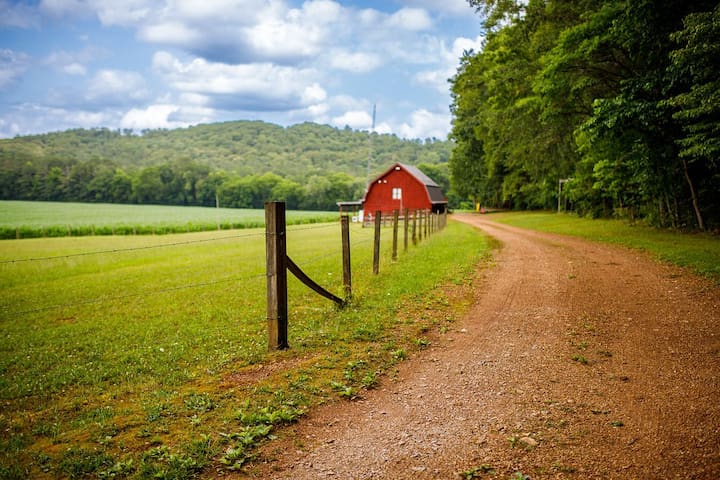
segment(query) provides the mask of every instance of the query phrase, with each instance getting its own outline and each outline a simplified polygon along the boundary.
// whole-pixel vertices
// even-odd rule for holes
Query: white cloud
[[[167,22],[163,23],[151,25],[144,28],[141,33],[141,37],[147,42],[175,45],[188,45],[196,42],[203,37],[200,32],[190,28],[182,23],[176,22]]]
[[[473,50],[477,52],[481,50],[483,41],[483,37],[479,36],[474,39],[470,39],[461,37],[455,39],[451,47],[447,49],[444,44],[440,44],[440,51],[437,56],[438,64],[436,69],[420,71],[414,75],[414,81],[420,84],[429,86],[436,89],[440,93],[447,94],[450,88],[448,80],[456,74],[460,59],[465,51]]]
[[[154,15],[152,21],[138,23],[139,38],[148,42],[179,47],[195,55],[213,61],[229,63],[276,62],[287,64],[295,64],[318,55],[335,39],[338,28],[345,20],[344,9],[336,2],[329,0],[306,0],[300,8],[290,8],[282,0],[235,0],[210,0],[199,2],[176,0]]]
[[[84,76],[87,72],[86,68],[82,65],[76,62],[66,65],[62,68],[63,72],[69,75],[80,76]]]
[[[125,103],[129,100],[140,100],[146,98],[149,93],[146,87],[144,78],[138,73],[129,71],[109,70],[99,70],[89,82],[85,95],[85,99],[91,101],[97,101],[103,104]]]
[[[391,15],[387,21],[387,26],[391,28],[398,28],[415,31],[426,30],[432,27],[433,22],[432,21],[426,10],[415,8],[403,8]]]
[[[411,114],[409,123],[405,122],[395,129],[399,136],[407,138],[432,138],[445,139],[450,130],[450,113],[445,113],[431,112],[425,109],[420,109],[415,111]]]
[[[18,52],[8,49],[0,49],[0,89],[4,88],[9,85],[21,76],[27,69],[29,65],[30,57],[22,52]]]
[[[180,107],[173,105],[166,105],[152,105],[144,109],[133,108],[124,115],[120,122],[121,128],[128,128],[138,130],[146,129],[169,128],[175,128],[185,126],[180,122],[174,122],[169,119],[171,115],[179,111]]]
[[[304,108],[325,100],[326,92],[317,81],[318,74],[314,70],[275,65],[267,63],[232,65],[210,62],[199,57],[185,64],[167,52],[157,52],[153,59],[154,68],[173,88],[180,91],[213,97],[219,109],[223,104],[228,109],[253,110],[290,110]]]
[[[346,112],[343,115],[332,118],[332,123],[334,126],[341,127],[349,126],[354,129],[362,129],[369,130],[372,125],[372,117],[368,112],[355,110]]]
[[[383,62],[382,58],[378,54],[361,52],[352,53],[340,50],[336,50],[331,53],[330,62],[330,66],[335,69],[356,73],[367,73],[381,66]]]
[[[216,111],[212,109],[201,106],[185,105],[179,105],[171,103],[156,103],[144,108],[132,108],[123,115],[119,123],[121,128],[130,128],[135,130],[165,128],[176,128],[185,127],[200,123],[208,123],[214,121],[216,117]]]
[[[405,3],[414,6],[425,8],[436,12],[457,15],[467,15],[474,12],[474,8],[470,6],[466,0],[405,0]]]

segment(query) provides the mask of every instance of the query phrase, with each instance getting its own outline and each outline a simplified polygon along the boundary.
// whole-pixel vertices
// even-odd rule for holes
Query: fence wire
[[[180,290],[203,287],[232,282],[239,282],[256,278],[266,277],[266,273],[243,276],[235,276],[213,281],[201,282],[121,295],[96,297],[91,299],[52,305],[32,309],[12,311],[5,310],[5,315],[28,315],[45,311],[79,307],[87,305],[107,303],[132,298],[148,297]],[[46,261],[97,255],[108,255],[172,247],[183,246],[243,238],[265,236],[265,232],[243,234],[166,243],[134,247],[101,250],[62,255],[5,260],[0,261],[0,264],[11,264]],[[333,223],[324,223],[292,228],[288,228],[288,233],[292,232],[330,228],[337,228],[339,224]],[[331,256],[338,255],[338,251],[330,254],[326,253],[312,258],[303,262],[304,265],[316,262]]]
[[[165,243],[153,245],[103,250],[62,255],[42,257],[36,257],[20,259],[2,260],[0,264],[7,264],[64,259],[68,258],[97,255],[121,253],[154,249],[204,243],[234,239],[247,237],[264,236],[265,232],[248,234],[228,236],[205,239],[191,240],[180,242]]]
[[[110,296],[104,296],[86,300],[46,306],[27,310],[9,311],[5,310],[6,315],[27,315],[41,312],[66,308],[74,308],[87,305],[113,302],[126,299],[148,297],[180,290],[205,287],[224,283],[235,282],[266,277],[266,273],[241,276],[234,276],[212,281],[194,283],[141,292]],[[265,232],[243,234],[159,244],[134,247],[111,249],[52,256],[4,260],[0,261],[0,265],[54,260],[97,255],[106,255],[198,244],[252,237],[266,236]],[[302,226],[291,226],[287,228],[287,234],[302,231],[335,228],[339,228],[339,223],[334,222]],[[371,243],[374,239],[374,229],[354,229],[355,237],[360,236],[359,240],[353,239],[352,245],[356,246]],[[316,255],[297,263],[299,267],[310,265],[332,257],[342,256],[342,249]]]

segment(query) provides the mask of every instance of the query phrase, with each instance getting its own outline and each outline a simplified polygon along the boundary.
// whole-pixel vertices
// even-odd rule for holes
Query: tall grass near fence
[[[384,235],[381,275],[371,275],[372,231],[355,225],[351,232],[354,303],[341,311],[290,277],[289,286],[289,351],[268,353],[266,334],[264,232],[260,230],[200,233],[159,237],[98,237],[15,240],[0,243],[0,374],[0,477],[41,477],[190,478],[213,463],[219,469],[241,468],[251,456],[248,445],[264,439],[276,424],[292,420],[314,405],[339,396],[350,398],[375,385],[383,372],[426,342],[427,331],[458,314],[438,287],[444,284],[466,285],[475,264],[487,252],[487,241],[472,228],[452,222],[447,229],[401,255],[397,263],[390,260],[390,234]],[[287,236],[288,254],[317,282],[342,296],[342,272],[339,224],[290,227]]]
[[[17,239],[72,236],[113,235],[137,235],[183,233],[218,230],[257,228],[264,226],[264,210],[146,205],[97,204],[52,202],[0,201],[0,239]],[[287,225],[321,223],[337,219],[337,212],[297,211],[288,211]]]

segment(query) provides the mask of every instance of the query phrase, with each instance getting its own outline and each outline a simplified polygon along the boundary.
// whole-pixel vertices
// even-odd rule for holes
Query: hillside
[[[110,161],[123,168],[150,166],[185,159],[242,176],[268,172],[281,173],[288,178],[301,179],[320,172],[340,172],[365,178],[369,143],[367,132],[339,129],[324,125],[305,123],[288,127],[257,121],[237,121],[233,122],[209,124],[174,130],[144,130],[141,135],[133,135],[130,130],[80,129],[0,140],[0,159],[24,157],[38,160],[81,161],[101,159]],[[380,135],[374,134],[372,144],[374,153],[371,168],[379,171],[395,159],[412,164],[446,162],[451,148],[449,143],[428,139],[424,142],[404,140],[392,135]]]
[[[80,129],[0,140],[0,199],[17,200],[101,201],[119,203],[155,203],[189,205],[214,205],[217,197],[227,206],[256,207],[268,193],[248,192],[249,184],[256,185],[262,175],[268,192],[282,183],[282,192],[303,208],[334,208],[334,201],[360,196],[366,182],[368,159],[372,176],[396,161],[429,167],[438,182],[448,188],[447,165],[452,143],[434,139],[404,140],[392,135],[373,134],[370,140],[368,133],[309,123],[285,127],[258,121],[238,121],[203,125],[173,130],[145,130],[139,135],[126,131],[102,129]]]

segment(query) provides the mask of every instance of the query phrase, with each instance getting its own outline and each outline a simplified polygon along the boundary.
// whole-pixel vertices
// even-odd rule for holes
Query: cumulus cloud
[[[374,53],[360,52],[353,53],[341,50],[336,50],[331,53],[330,62],[330,66],[335,69],[356,73],[366,73],[374,70],[383,64],[383,60],[380,55]]]
[[[372,117],[367,111],[349,111],[332,119],[332,125],[339,127],[343,127],[348,126],[354,129],[361,129],[369,130],[372,125]]]
[[[452,27],[466,21],[459,15],[473,15],[465,0],[408,0],[385,4],[401,6],[381,10],[362,7],[363,2],[342,2],[338,0],[129,0],[110,2],[106,0],[39,0],[35,2],[0,0],[1,10],[19,14],[0,19],[0,23],[22,23],[20,13],[27,14],[23,28],[79,18],[95,17],[103,26],[122,26],[124,31],[135,31],[135,38],[127,42],[137,53],[131,66],[106,63],[99,72],[94,72],[98,52],[53,52],[35,65],[48,66],[60,81],[33,95],[65,112],[51,115],[60,129],[72,112],[78,112],[78,120],[89,124],[93,119],[81,117],[94,109],[113,126],[128,128],[167,128],[226,118],[263,118],[281,122],[309,120],[369,130],[374,98],[387,108],[386,118],[380,118],[375,131],[409,137],[446,136],[450,116],[419,108],[425,103],[440,104],[449,97],[447,79],[453,76],[463,50],[480,48],[480,38],[453,38]],[[26,74],[29,59],[9,50],[0,50],[0,89]],[[152,75],[145,77],[132,69],[151,56]],[[402,119],[396,109],[416,108],[412,115]],[[143,48],[143,42],[158,50],[154,54]]]
[[[413,112],[410,116],[409,122],[404,122],[395,130],[399,136],[407,138],[432,138],[445,139],[450,130],[450,113],[431,112],[425,109],[420,109]]]
[[[153,59],[153,67],[173,88],[182,92],[207,95],[216,106],[228,109],[251,110],[290,110],[304,108],[324,101],[327,95],[325,91],[316,80],[317,72],[311,69],[302,69],[265,63],[233,65],[209,62],[199,57],[185,64],[168,52],[157,52]]]
[[[69,75],[78,76],[83,76],[87,74],[87,69],[82,65],[76,62],[69,64],[62,67],[63,72]]]
[[[209,0],[205,2],[192,2],[185,0],[170,3],[152,22],[139,24],[139,38],[148,42],[179,47],[195,55],[212,61],[228,63],[274,62],[285,64],[296,64],[319,54],[334,37],[338,27],[343,21],[343,7],[331,0],[311,0],[304,2],[300,8],[288,8],[284,2],[274,0],[256,1]]]
[[[386,23],[387,26],[391,28],[399,28],[414,31],[426,30],[432,27],[432,21],[426,10],[415,8],[403,8],[396,12],[389,17]]]
[[[480,51],[482,47],[483,37],[479,36],[474,39],[470,39],[461,37],[455,39],[451,47],[447,48],[444,43],[440,45],[439,52],[437,56],[438,61],[437,68],[430,70],[421,71],[415,74],[414,81],[422,85],[426,85],[436,89],[440,93],[448,93],[450,88],[448,80],[456,74],[460,59],[465,51]]]
[[[129,128],[134,130],[167,128],[176,128],[188,126],[188,123],[172,119],[180,110],[180,106],[169,104],[155,104],[143,109],[137,108],[133,108],[123,115],[120,124],[120,128]]]
[[[406,3],[412,6],[420,7],[440,13],[456,15],[468,15],[475,10],[468,4],[467,0],[405,0]]]

